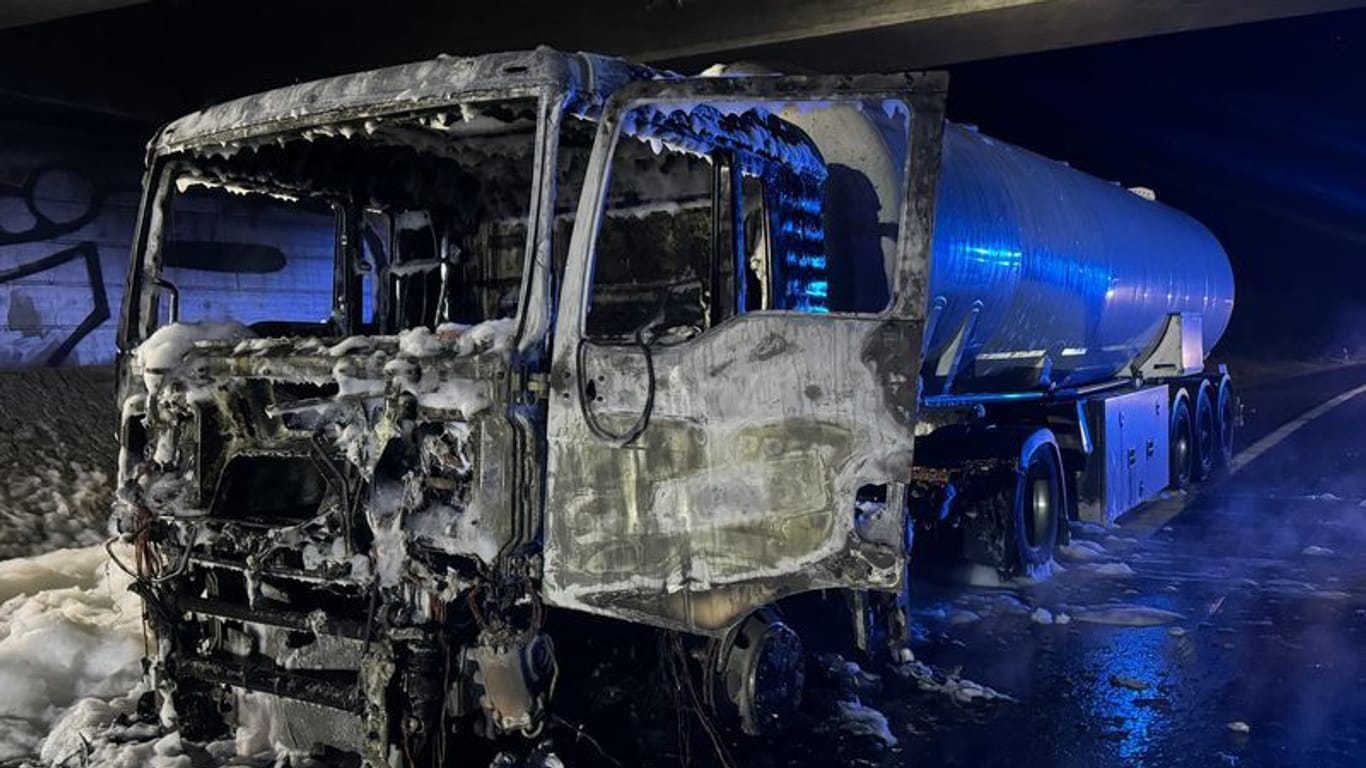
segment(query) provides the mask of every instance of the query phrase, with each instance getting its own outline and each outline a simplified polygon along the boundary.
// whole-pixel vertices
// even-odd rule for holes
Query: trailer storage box
[[[1079,516],[1084,521],[1109,524],[1121,515],[1165,489],[1169,483],[1168,390],[1166,386],[1155,386],[1139,390],[1089,400],[1084,407],[1094,449],[1087,458],[1079,486]]]

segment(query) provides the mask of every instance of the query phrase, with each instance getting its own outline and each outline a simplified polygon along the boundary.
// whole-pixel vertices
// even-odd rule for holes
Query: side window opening
[[[874,313],[881,311],[891,301],[890,284],[883,244],[894,245],[896,232],[895,224],[884,225],[879,219],[881,208],[878,192],[867,174],[843,164],[831,162],[822,200],[822,216],[827,282],[826,306],[835,311]]]
[[[765,209],[768,219],[767,241],[769,246],[771,308],[812,313],[826,313],[830,310],[823,199],[824,175],[817,179],[776,169],[770,173],[765,189],[767,196]]]
[[[585,328],[588,337],[618,341],[690,340],[736,315],[760,311],[878,314],[889,306],[909,134],[910,112],[900,100],[867,99],[862,101],[743,104],[643,104],[626,112],[610,164],[603,216],[599,226]]]
[[[690,339],[709,326],[709,308],[712,300],[711,269],[715,244],[715,158],[624,138],[613,157],[606,205],[598,236],[592,297],[586,325],[589,336],[628,341],[644,335],[652,339],[667,335]]]
[[[740,205],[742,226],[742,266],[745,279],[741,305],[742,313],[769,309],[769,287],[770,271],[768,243],[768,215],[765,208],[762,182],[754,176],[742,176]]]
[[[381,275],[386,273],[390,261],[392,221],[387,212],[369,207],[363,211],[360,224],[359,241],[359,259],[356,265],[356,289],[359,293],[359,330],[363,333],[374,333],[378,326],[380,298],[379,285]]]
[[[449,283],[449,269],[451,262],[459,257],[447,239],[439,232],[430,211],[421,209],[400,210],[394,217],[391,245],[392,260],[382,272],[386,307],[385,327],[408,328],[423,326],[433,326],[443,320],[447,312],[443,299],[444,288]]]

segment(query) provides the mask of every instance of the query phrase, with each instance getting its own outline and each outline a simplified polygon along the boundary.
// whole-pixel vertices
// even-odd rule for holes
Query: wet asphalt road
[[[918,588],[919,659],[1000,690],[1015,701],[961,704],[944,695],[890,691],[864,697],[886,714],[898,744],[886,752],[848,757],[882,765],[1043,766],[1366,766],[1366,421],[1366,393],[1307,425],[1229,478],[1206,485],[1170,520],[1141,512],[1115,530],[1077,530],[1079,545],[1059,560],[1065,569],[1040,585],[1006,590],[937,585]],[[1242,394],[1250,410],[1243,446],[1335,395],[1366,383],[1366,367],[1356,366],[1249,389]],[[1040,623],[1029,618],[1036,607],[1073,619],[1068,624]],[[1149,627],[1078,621],[1107,614],[1110,621],[1153,622]]]

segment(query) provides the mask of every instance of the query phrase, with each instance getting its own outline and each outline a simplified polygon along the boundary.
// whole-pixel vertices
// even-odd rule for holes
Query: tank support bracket
[[[1154,346],[1138,358],[1133,367],[1144,379],[1155,380],[1167,379],[1196,374],[1203,370],[1204,353],[1203,342],[1202,315],[1195,313],[1172,313],[1167,316],[1166,324],[1162,335]]]

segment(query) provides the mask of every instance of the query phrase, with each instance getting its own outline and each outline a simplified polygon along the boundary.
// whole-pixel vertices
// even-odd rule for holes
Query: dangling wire
[[[576,352],[576,365],[578,380],[578,396],[580,408],[584,421],[590,431],[601,440],[613,443],[620,447],[633,443],[647,428],[653,408],[656,385],[656,379],[651,349],[643,338],[644,329],[637,329],[633,341],[643,354],[647,377],[646,397],[642,412],[630,429],[623,433],[617,434],[604,428],[592,412],[585,390],[585,354],[588,344],[588,339],[580,338]]]
[[[688,657],[680,635],[676,632],[668,632],[671,654],[675,662],[671,667],[675,678],[675,686],[686,694],[696,717],[711,741],[716,756],[723,768],[736,768],[736,765],[719,729],[708,713],[705,705],[694,684],[688,665]],[[687,760],[687,751],[685,746],[684,759]]]
[[[606,752],[600,743],[584,730],[583,726],[574,724],[557,715],[552,714],[549,719],[555,724],[573,731],[575,735],[575,741],[585,741],[605,760],[618,768],[623,768],[623,764]]]
[[[661,665],[671,681],[671,689],[676,717],[676,735],[678,741],[680,768],[688,768],[691,762],[690,747],[691,739],[688,727],[687,707],[684,700],[680,673],[677,666],[678,661],[670,644],[670,633],[660,633],[659,638],[659,652]],[[686,674],[685,668],[681,674]]]

